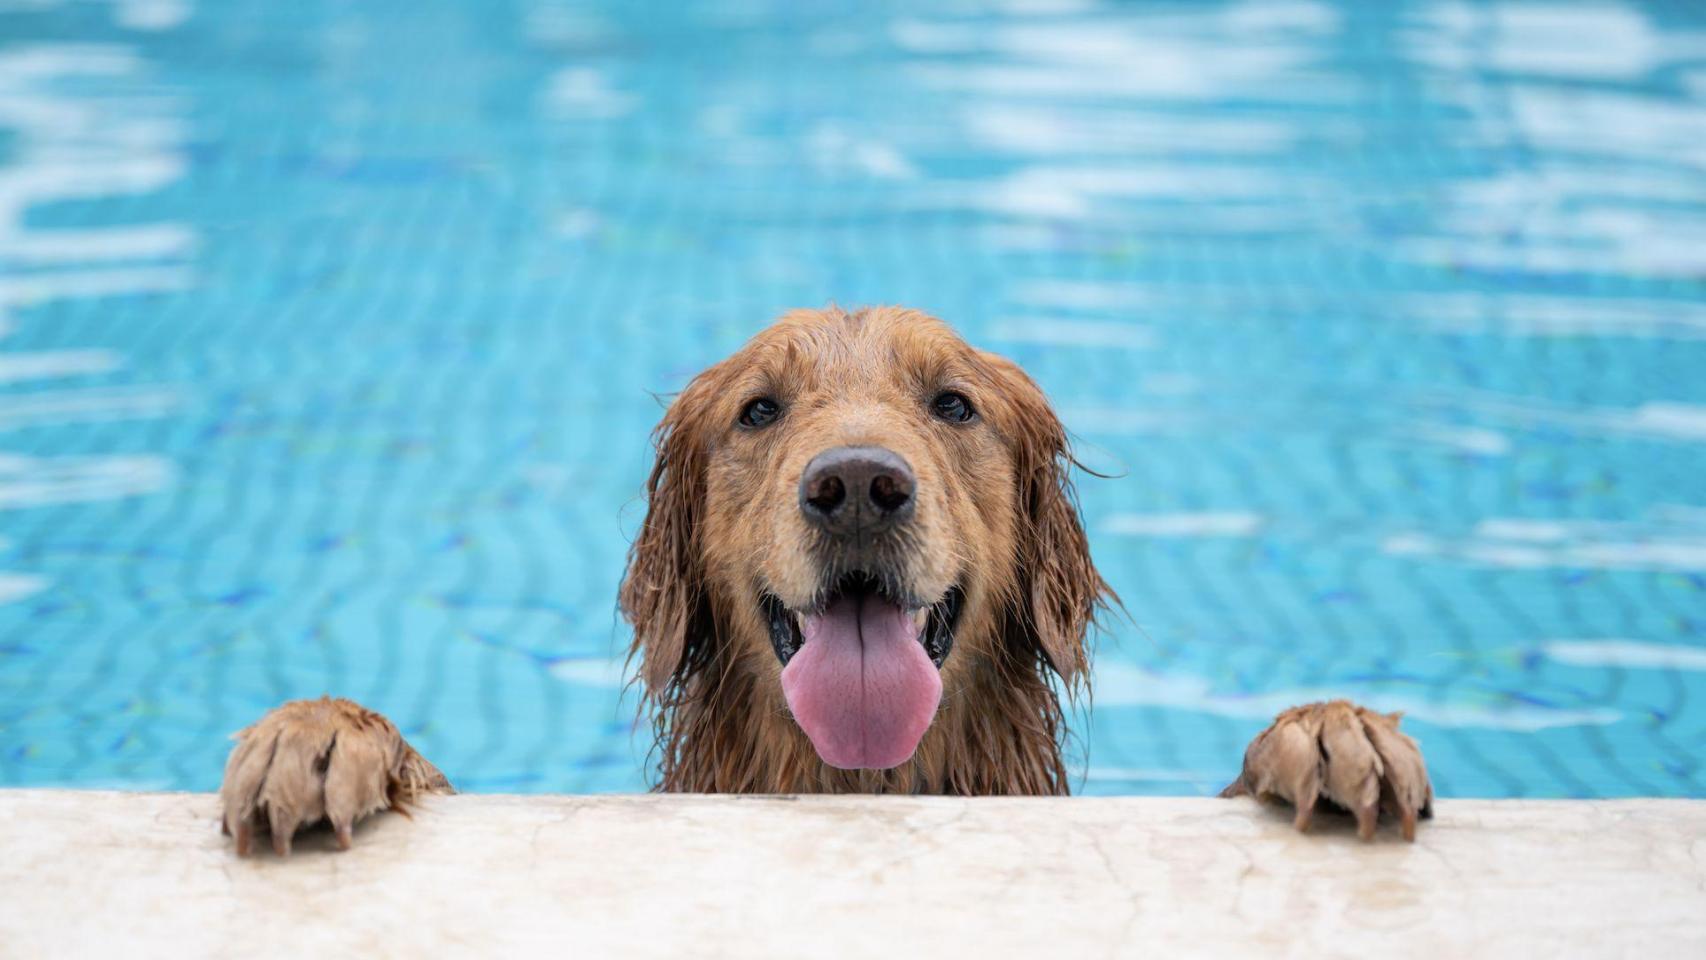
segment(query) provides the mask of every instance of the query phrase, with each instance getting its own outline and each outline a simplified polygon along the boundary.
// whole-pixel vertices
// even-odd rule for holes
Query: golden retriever
[[[635,631],[631,652],[656,740],[657,788],[666,791],[765,793],[823,792],[1062,795],[1069,791],[1063,704],[1088,683],[1087,634],[1114,597],[1093,563],[1071,485],[1068,436],[1038,386],[1012,362],[969,346],[943,323],[911,309],[829,309],[790,312],[729,358],[698,375],[672,403],[657,431],[646,516],[631,552],[618,604]],[[288,703],[238,735],[222,788],[225,828],[245,854],[256,830],[267,830],[282,854],[298,827],[327,819],[345,847],[356,819],[450,785],[383,717],[347,700]],[[1382,809],[1399,819],[1408,838],[1432,804],[1421,755],[1393,718],[1337,701],[1289,710],[1251,744],[1242,776],[1226,792],[1291,802],[1303,829],[1319,802],[1349,809],[1366,839]]]

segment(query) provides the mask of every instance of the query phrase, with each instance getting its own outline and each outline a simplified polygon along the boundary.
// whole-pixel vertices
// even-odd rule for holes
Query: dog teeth
[[[922,607],[915,610],[911,613],[911,618],[915,626],[921,631],[925,628],[930,612],[928,607]]]

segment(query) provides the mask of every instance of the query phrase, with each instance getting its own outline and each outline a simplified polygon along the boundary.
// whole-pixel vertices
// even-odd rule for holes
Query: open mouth
[[[855,574],[841,578],[810,610],[791,611],[772,597],[764,602],[775,652],[783,665],[780,682],[791,713],[825,763],[841,769],[889,769],[909,761],[941,705],[941,666],[951,650],[964,594],[956,587],[932,604],[903,600],[872,575]]]
[[[921,606],[896,600],[877,578],[861,571],[843,576],[812,610],[797,612],[788,609],[778,597],[765,593],[761,600],[775,654],[785,668],[805,643],[805,626],[808,619],[830,609],[845,600],[860,600],[871,597],[909,611],[909,616],[923,618],[922,627],[918,632],[918,642],[932,663],[940,670],[953,647],[954,635],[963,604],[964,593],[958,586],[952,587],[935,603]]]

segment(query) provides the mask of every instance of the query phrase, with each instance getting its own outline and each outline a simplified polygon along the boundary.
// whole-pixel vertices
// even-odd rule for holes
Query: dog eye
[[[740,415],[739,422],[743,425],[749,427],[761,427],[773,421],[780,415],[781,409],[778,403],[769,398],[759,398],[751,401],[744,407]]]
[[[944,420],[955,422],[966,422],[973,418],[974,412],[968,399],[960,393],[949,391],[938,395],[932,402],[932,409],[935,415]]]

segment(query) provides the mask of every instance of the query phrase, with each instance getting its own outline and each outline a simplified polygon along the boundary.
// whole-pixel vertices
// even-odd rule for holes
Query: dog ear
[[[996,372],[1007,414],[1005,428],[1014,456],[1017,487],[1019,584],[1015,628],[1069,687],[1088,667],[1086,636],[1100,610],[1116,598],[1093,564],[1069,470],[1075,465],[1065,430],[1039,386],[1013,362],[985,353]]]
[[[675,398],[654,432],[656,458],[647,482],[647,508],[643,526],[630,549],[624,579],[619,592],[619,608],[635,632],[628,660],[640,659],[640,675],[649,696],[663,697],[686,676],[697,642],[709,627],[709,612],[697,539],[705,498],[705,445],[703,436],[705,408],[714,393],[709,370],[695,379]]]

